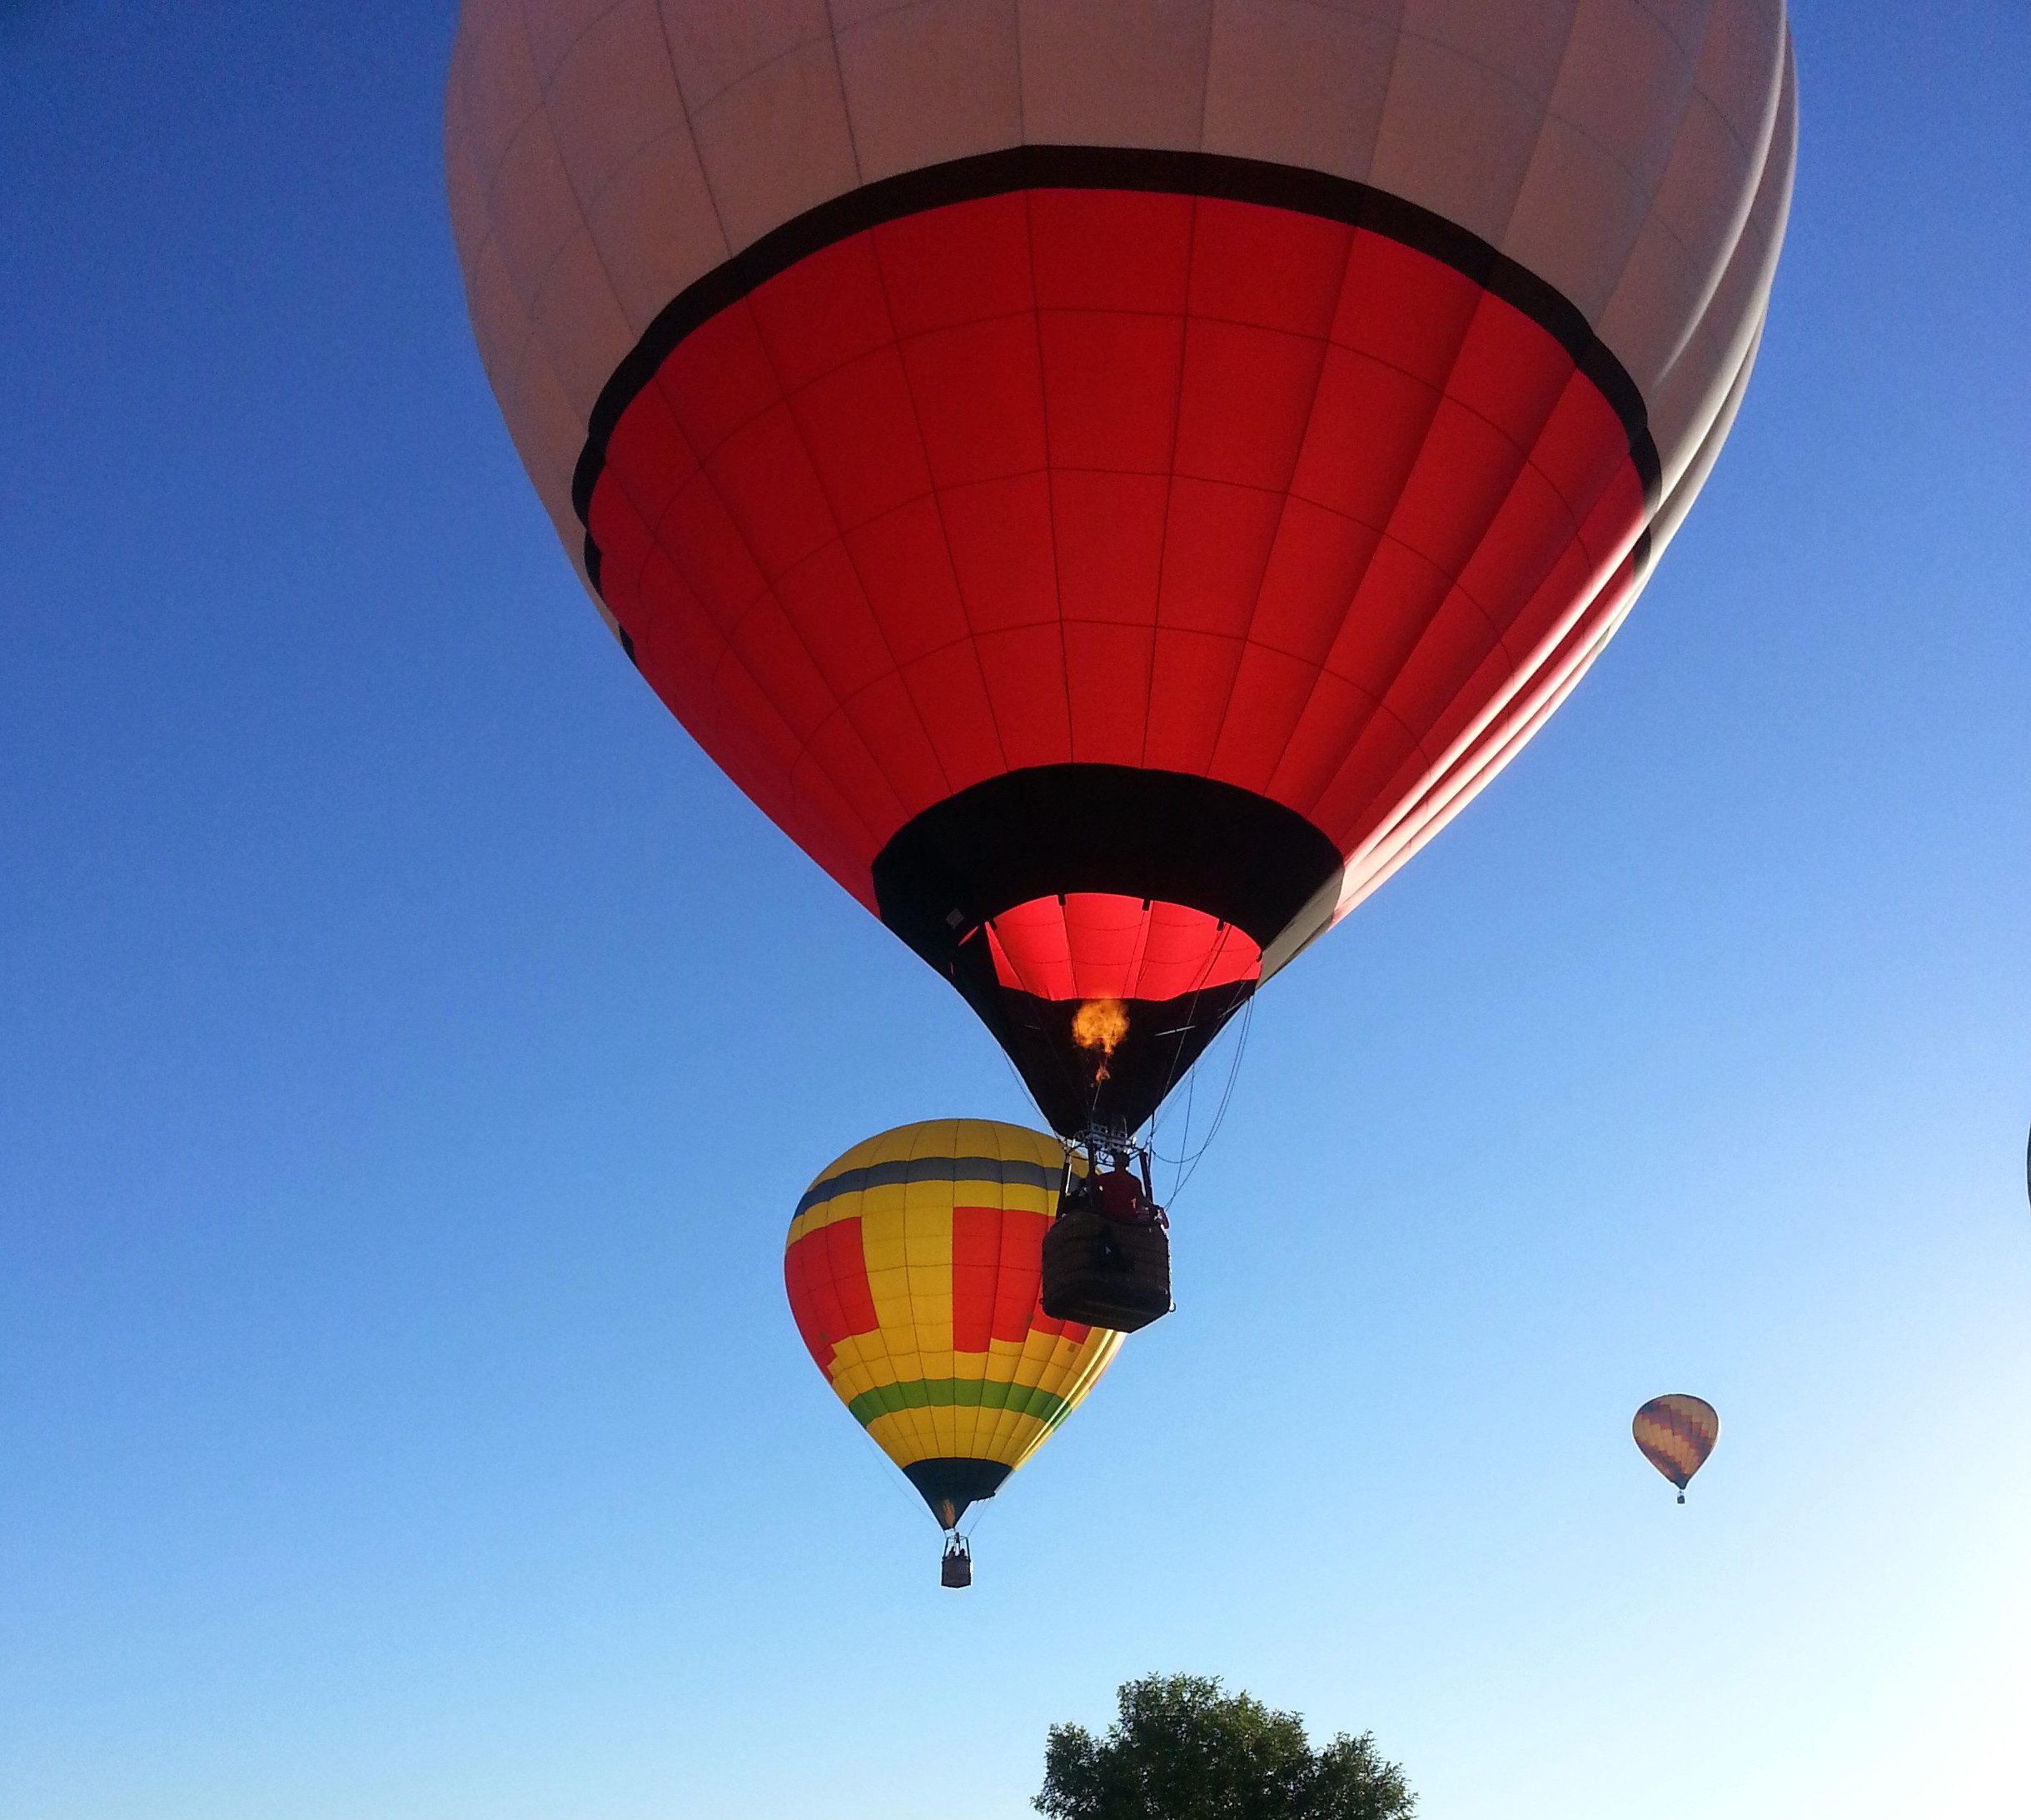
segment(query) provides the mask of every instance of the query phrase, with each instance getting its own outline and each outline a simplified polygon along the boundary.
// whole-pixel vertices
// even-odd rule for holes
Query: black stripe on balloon
[[[872,863],[872,878],[881,918],[918,952],[944,971],[958,943],[987,920],[1025,903],[1078,892],[1183,905],[1239,928],[1267,950],[1345,863],[1337,845],[1302,814],[1264,796],[1220,780],[1188,773],[1093,763],[1024,767],[975,783],[925,809],[898,830]]]
[[[1399,196],[1362,183],[1302,167],[1207,152],[1105,147],[1023,146],[948,162],[889,177],[834,198],[781,225],[690,285],[665,307],[616,369],[594,406],[573,483],[574,507],[585,523],[615,428],[680,342],[704,322],[810,255],[875,226],[944,206],[1030,189],[1098,189],[1207,196],[1287,209],[1382,235],[1443,262],[1521,311],[1558,341],[1609,404],[1623,425],[1649,511],[1657,505],[1661,470],[1640,387],[1571,301],[1536,273],[1456,222]],[[599,551],[588,535],[585,567],[598,588]]]
[[[1055,1190],[1060,1181],[1061,1168],[1028,1161],[988,1157],[938,1157],[934,1156],[884,1162],[839,1171],[815,1183],[801,1198],[795,1211],[797,1216],[841,1195],[880,1187],[926,1182],[993,1181]]]
[[[972,1502],[993,1498],[1013,1469],[993,1461],[960,1457],[922,1459],[902,1469],[943,1525],[952,1527]],[[949,1521],[939,1507],[944,1504],[952,1507]]]

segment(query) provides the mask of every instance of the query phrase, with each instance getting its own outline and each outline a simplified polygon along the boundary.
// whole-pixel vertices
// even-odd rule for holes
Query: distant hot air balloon
[[[1053,1136],[988,1121],[943,1120],[903,1126],[856,1146],[823,1171],[801,1200],[790,1227],[784,1266],[789,1300],[802,1338],[835,1393],[920,1494],[948,1535],[945,1584],[968,1584],[971,1561],[955,1529],[970,1503],[993,1497],[1087,1395],[1119,1348],[1122,1335],[1050,1320],[1039,1309],[1042,1240],[1056,1211],[1066,1152]]]
[[[521,456],[613,634],[703,748],[795,842],[966,996],[1060,1132],[1134,1130],[1256,987],[1372,891],[1479,791],[1555,709],[1616,629],[1700,489],[1735,415],[1759,342],[1792,182],[1795,86],[1783,0],[933,0],[844,7],[799,0],[464,0],[449,86],[446,141],[452,217],[479,347]]]
[[[1685,1503],[1685,1489],[1712,1452],[1720,1432],[1720,1418],[1711,1405],[1696,1396],[1673,1393],[1648,1401],[1636,1412],[1632,1426],[1635,1441],[1647,1460],[1678,1489],[1678,1503]]]

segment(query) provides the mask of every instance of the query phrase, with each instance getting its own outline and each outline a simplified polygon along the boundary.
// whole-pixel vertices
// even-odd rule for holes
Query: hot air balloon
[[[1122,1335],[1047,1318],[1039,1306],[1043,1239],[1056,1213],[1067,1154],[1057,1138],[1010,1125],[975,1120],[943,1120],[903,1126],[857,1146],[823,1171],[801,1199],[789,1229],[784,1268],[790,1306],[802,1338],[835,1394],[922,1496],[948,1536],[943,1575],[947,1585],[970,1583],[970,1553],[957,1527],[971,1503],[992,1497],[1085,1397],[1118,1350]]]
[[[1632,1424],[1634,1440],[1646,1459],[1678,1489],[1677,1503],[1684,1504],[1685,1487],[1711,1454],[1720,1433],[1720,1418],[1711,1405],[1696,1396],[1672,1393],[1649,1400],[1636,1413]]]
[[[610,631],[704,750],[794,841],[957,987],[1001,1043],[1058,1131],[1136,1130],[1237,1007],[1453,818],[1555,710],[1615,631],[1699,491],[1736,413],[1759,343],[1791,186],[1795,133],[1790,37],[1780,0],[464,0],[449,82],[446,144],[452,216],[477,342],[518,450]]]

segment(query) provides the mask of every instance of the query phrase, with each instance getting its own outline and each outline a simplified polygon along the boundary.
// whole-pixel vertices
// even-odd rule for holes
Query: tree
[[[1217,1679],[1153,1675],[1123,1684],[1118,1691],[1118,1718],[1098,1740],[1077,1723],[1053,1726],[1048,1738],[1044,1787],[1033,1805],[1051,1820],[1411,1820],[1416,1803],[1397,1766],[1381,1760],[1370,1736],[1340,1734],[1321,1750],[1310,1747],[1300,1715],[1272,1711],[1247,1693],[1226,1694]]]

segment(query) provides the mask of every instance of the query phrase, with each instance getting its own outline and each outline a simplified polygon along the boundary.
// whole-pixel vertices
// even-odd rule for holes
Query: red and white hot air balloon
[[[454,223],[479,345],[517,446],[608,626],[675,715],[745,793],[829,873],[957,986],[1006,1047],[1058,1129],[1138,1124],[1238,1005],[1454,816],[1556,708],[1618,625],[1709,471],[1755,356],[1792,181],[1795,126],[1790,32],[1780,0],[465,0],[448,91],[447,148]]]

